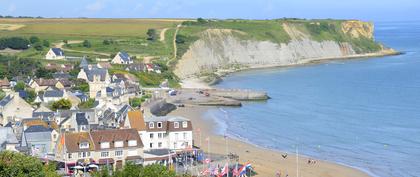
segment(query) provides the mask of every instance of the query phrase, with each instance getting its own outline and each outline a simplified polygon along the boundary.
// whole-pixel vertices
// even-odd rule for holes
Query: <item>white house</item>
[[[116,64],[132,64],[133,62],[132,58],[125,52],[123,51],[121,51],[117,53],[111,62],[111,63]]]
[[[188,119],[181,117],[164,116],[162,117],[151,117],[145,118],[145,125],[146,131],[140,135],[144,145],[144,150],[159,149],[163,149],[180,150],[192,148],[193,142],[192,122]]]
[[[0,102],[0,113],[2,121],[0,123],[5,126],[8,122],[14,121],[18,121],[24,119],[31,118],[32,116],[32,111],[34,110],[30,104],[29,104],[15,93],[10,94],[3,98]]]
[[[65,90],[46,90],[43,96],[42,100],[47,103],[49,102],[53,102],[57,101],[61,99],[67,99],[68,97],[68,96]]]
[[[48,52],[45,56],[46,59],[51,60],[65,59],[64,51],[62,49],[58,48],[50,48],[50,50]]]

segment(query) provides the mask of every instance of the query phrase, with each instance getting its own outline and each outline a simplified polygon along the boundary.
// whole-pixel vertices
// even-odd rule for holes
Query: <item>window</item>
[[[78,155],[79,158],[83,158],[90,157],[90,152],[79,152]]]
[[[72,153],[68,153],[68,158],[71,159],[72,157]]]
[[[109,157],[109,152],[107,151],[103,151],[105,152],[101,152],[101,157]]]
[[[158,145],[159,148],[163,147],[162,146],[162,142],[159,142]]]
[[[151,133],[150,134],[150,139],[153,139],[154,136],[153,135],[155,134]]]
[[[150,143],[150,148],[153,148],[153,143]]]
[[[158,133],[158,138],[162,138],[163,137],[163,133]]]
[[[81,149],[84,149],[89,148],[89,143],[87,142],[81,142],[79,145],[80,150]]]
[[[174,149],[178,148],[177,147],[177,143],[175,141],[174,143]]]
[[[187,133],[184,132],[183,135],[183,139],[187,139]]]
[[[137,146],[137,141],[135,140],[129,140],[128,142],[128,146]]]
[[[123,147],[123,143],[124,145],[123,141],[116,141],[114,145],[116,147]]]
[[[110,143],[108,142],[101,142],[100,145],[101,149],[111,148],[110,147]]]
[[[175,141],[178,141],[178,135],[180,134],[176,133],[175,134]]]
[[[183,128],[187,128],[188,126],[188,122],[184,121],[183,123],[182,121],[182,126]]]
[[[154,123],[152,122],[149,123],[149,128],[154,128]]]
[[[174,128],[179,128],[179,122],[174,122]]]
[[[121,150],[117,150],[116,152],[115,150],[115,155],[116,157],[120,157],[123,156],[123,151]]]
[[[157,124],[157,128],[162,128],[162,122],[158,122]]]

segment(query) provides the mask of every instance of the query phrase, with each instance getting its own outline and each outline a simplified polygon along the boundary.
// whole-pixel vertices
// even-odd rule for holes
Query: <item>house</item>
[[[118,52],[112,60],[111,63],[114,64],[132,64],[133,62],[132,58],[128,55],[129,54],[123,51],[119,51],[121,52]]]
[[[76,117],[77,129],[76,131],[78,132],[82,132],[90,130],[89,123],[86,117],[86,113],[82,112],[78,113],[76,113]]]
[[[4,150],[14,151],[18,151],[16,149],[16,147],[19,143],[17,139],[15,134],[14,133],[12,128],[10,127],[0,127],[0,152]]]
[[[10,90],[11,86],[11,85],[8,79],[5,77],[4,79],[0,80],[0,89],[3,90]]]
[[[182,117],[162,116],[164,117],[149,117],[144,120],[146,127],[145,133],[140,131],[141,137],[145,145],[144,150],[156,149],[165,149],[180,150],[185,149],[192,148],[193,143],[192,124],[190,120]]]
[[[58,89],[64,89],[65,87],[65,85],[63,85],[63,83],[66,84],[66,86],[70,86],[68,84],[69,81],[64,81],[65,79],[61,80],[63,81],[58,81],[55,79],[47,79],[39,78],[41,79],[36,79],[32,80],[29,84],[29,86],[35,90],[35,92],[43,91],[50,87],[54,87]]]
[[[24,130],[22,136],[21,147],[26,148],[26,149],[30,155],[40,157],[45,157],[54,153],[54,148],[57,141],[58,136],[58,132],[52,128],[48,128],[44,126],[40,125],[33,125],[35,126],[31,126]]]
[[[110,84],[111,80],[107,69],[99,68],[89,65],[88,67],[84,68],[82,68],[78,75],[77,79],[84,79],[89,85],[89,96],[90,98],[94,98],[102,96],[102,97],[106,97],[106,87]]]
[[[33,109],[31,105],[29,104],[15,93],[12,93],[3,98],[0,102],[0,115],[2,120],[0,122],[2,125],[6,125],[9,122],[13,121],[17,121],[28,118],[31,118]]]
[[[61,99],[65,99],[67,98],[67,94],[65,90],[46,90],[44,93],[42,98],[45,103],[53,102],[57,101]]]
[[[139,135],[135,129],[113,129],[111,130],[102,130],[74,133],[64,133],[60,136],[60,140],[57,144],[57,150],[55,156],[57,160],[66,162],[65,165],[71,169],[71,167],[76,165],[80,162],[84,162],[88,161],[96,163],[101,168],[107,165],[120,170],[126,162],[131,162],[137,164],[143,164],[143,144]]]
[[[141,111],[137,110],[133,111],[128,111],[127,115],[127,119],[124,121],[124,125],[123,128],[131,128],[136,129],[139,133],[140,134],[145,133],[146,129],[146,125],[144,121],[143,113]]]
[[[58,111],[56,121],[59,125],[61,131],[76,132],[82,131],[86,131],[90,130],[93,126],[98,126],[99,124],[99,120],[96,111],[93,109],[88,109],[84,110],[62,110]]]
[[[134,64],[130,64],[126,67],[125,68],[126,71],[137,72],[145,72],[146,70],[146,65],[143,63],[132,63]]]
[[[60,48],[50,48],[50,49],[45,56],[46,59],[50,60],[65,59],[64,51]]]

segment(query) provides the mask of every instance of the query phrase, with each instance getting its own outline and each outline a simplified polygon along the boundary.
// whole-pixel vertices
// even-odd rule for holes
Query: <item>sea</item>
[[[387,177],[409,177],[420,176],[420,21],[408,21],[406,22],[381,22],[375,23],[375,39],[388,46],[404,53],[403,55],[380,57],[367,59],[335,60],[319,64],[291,67],[284,67],[244,71],[232,74],[224,78],[222,82],[215,86],[221,88],[239,88],[261,90],[266,91],[271,98],[267,101],[253,102],[245,102],[242,107],[222,107],[210,109],[204,116],[217,120],[218,124],[214,131],[221,134],[267,148],[293,153],[298,150],[300,154],[353,167],[364,171],[372,176]]]

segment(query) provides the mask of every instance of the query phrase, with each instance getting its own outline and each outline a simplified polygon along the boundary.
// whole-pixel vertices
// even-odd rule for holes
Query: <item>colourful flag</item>
[[[235,177],[239,176],[238,163],[236,163],[235,167],[232,173],[233,173],[233,177],[234,177],[237,176]]]
[[[201,175],[205,175],[205,176],[209,175],[209,171],[210,172],[208,168],[204,168],[206,169],[202,169],[204,170],[200,172]]]
[[[221,172],[218,177],[222,177],[227,174],[228,174],[229,170],[228,164],[227,162],[223,168],[222,168]]]

